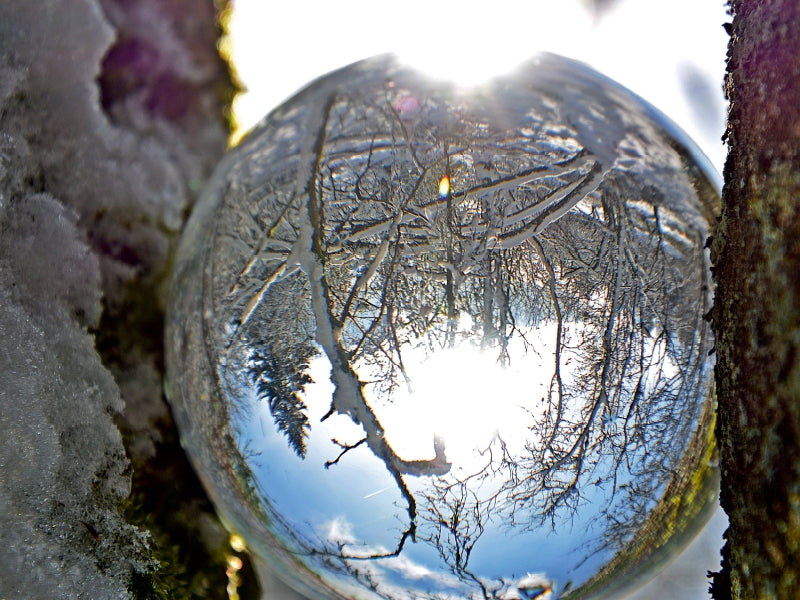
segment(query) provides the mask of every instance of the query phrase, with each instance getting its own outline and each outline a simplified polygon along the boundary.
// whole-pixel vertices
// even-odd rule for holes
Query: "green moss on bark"
[[[720,450],[722,482],[721,503],[730,519],[722,573],[716,575],[711,588],[715,598],[799,598],[800,592],[800,209],[800,37],[800,5],[787,1],[732,0],[733,17],[726,89],[730,102],[728,136],[730,151],[725,170],[724,209],[711,246],[717,289],[712,317],[716,336],[717,363],[716,372],[719,412],[717,434]]]

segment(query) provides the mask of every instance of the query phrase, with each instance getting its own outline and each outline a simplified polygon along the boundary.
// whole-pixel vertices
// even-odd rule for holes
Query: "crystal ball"
[[[680,551],[705,522],[716,502],[712,337],[706,319],[712,295],[706,239],[719,211],[718,179],[698,149],[674,124],[635,95],[582,64],[552,55],[539,55],[514,73],[468,89],[431,79],[388,56],[362,61],[318,79],[272,112],[222,161],[190,217],[175,257],[166,327],[167,392],[185,448],[226,526],[243,537],[253,556],[310,599],[521,599],[617,597],[632,591]]]

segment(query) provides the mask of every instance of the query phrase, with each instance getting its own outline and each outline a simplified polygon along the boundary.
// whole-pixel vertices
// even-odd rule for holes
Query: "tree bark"
[[[731,0],[732,26],[728,54],[726,92],[730,103],[727,133],[729,152],[724,174],[723,213],[711,244],[717,295],[711,316],[716,337],[716,373],[718,406],[718,438],[722,479],[721,503],[730,520],[721,573],[713,575],[712,592],[714,598],[800,598],[800,210],[800,4],[794,0]]]

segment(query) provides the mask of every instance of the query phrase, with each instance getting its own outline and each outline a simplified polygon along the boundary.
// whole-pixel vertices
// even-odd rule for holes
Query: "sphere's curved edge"
[[[257,134],[272,117],[274,112],[286,104],[299,101],[305,96],[313,94],[321,87],[333,89],[346,82],[349,87],[358,82],[352,78],[367,75],[370,70],[383,69],[388,75],[396,72],[413,73],[415,78],[425,79],[431,84],[471,92],[476,91],[486,86],[523,76],[528,71],[542,73],[559,74],[559,79],[553,82],[557,84],[567,75],[573,78],[577,72],[582,75],[584,83],[594,87],[600,82],[627,97],[636,99],[645,108],[647,117],[661,122],[666,133],[674,139],[675,147],[687,150],[691,159],[697,163],[713,185],[718,195],[721,191],[723,182],[722,175],[695,141],[672,118],[646,99],[603,74],[587,62],[541,50],[534,53],[509,73],[497,75],[478,85],[460,86],[455,82],[414,72],[413,64],[403,60],[395,53],[387,52],[362,59],[321,75],[293,93],[277,107],[268,112],[241,140],[239,145],[245,144],[247,140]],[[541,76],[536,79],[541,82]]]
[[[648,100],[597,70],[590,63],[562,56],[542,50],[521,65],[516,73],[535,65],[546,63],[549,69],[566,71],[565,66],[569,64],[571,69],[582,71],[584,75],[603,82],[628,97],[636,99],[646,110],[645,115],[654,120],[660,122],[666,133],[674,140],[676,149],[682,148],[688,151],[689,157],[700,165],[701,169],[710,180],[718,194],[721,192],[723,182],[722,175],[714,166],[710,159],[684,129],[679,125],[668,115]],[[590,83],[596,86],[596,81]]]
[[[625,549],[609,563],[608,568],[572,592],[562,596],[559,600],[612,600],[627,597],[642,589],[677,560],[679,552],[664,552],[665,546],[684,550],[699,535],[718,509],[720,475],[715,437],[716,407],[715,402],[709,402],[701,419],[707,422],[707,439],[696,437],[695,441],[702,454],[695,456],[688,451],[684,461],[690,464],[689,471],[692,475],[692,484],[678,499],[678,503],[691,508],[686,518],[670,523],[667,542],[662,542],[659,537],[664,531],[648,531],[644,541],[629,549]],[[675,507],[665,507],[669,510],[675,511]],[[631,554],[638,560],[631,561]]]
[[[293,570],[305,569],[290,553],[280,552],[280,545],[259,519],[252,511],[242,507],[252,507],[252,501],[248,496],[258,492],[246,464],[234,440],[225,403],[221,398],[216,371],[213,366],[214,355],[208,350],[205,327],[210,308],[206,293],[209,274],[204,264],[215,233],[215,213],[223,191],[229,184],[227,173],[238,157],[238,152],[232,152],[224,159],[194,208],[176,250],[169,286],[165,331],[165,394],[170,404],[183,447],[226,529],[232,533],[257,531],[264,545],[273,548],[272,556],[249,545],[248,550],[252,553],[290,586],[310,599],[319,598],[319,588],[310,586],[307,581],[318,578],[309,571],[304,579],[293,574]],[[348,600],[320,580],[316,584],[326,590],[330,600]],[[189,352],[188,348],[204,348],[205,352]]]
[[[171,282],[165,338],[167,377],[165,388],[187,452],[227,527],[236,532],[249,531],[264,549],[250,548],[292,587],[311,598],[322,597],[345,600],[343,596],[283,548],[270,530],[269,516],[254,509],[254,498],[260,498],[260,488],[234,438],[217,368],[219,357],[210,349],[212,336],[206,329],[213,316],[214,302],[211,297],[214,261],[209,258],[216,234],[217,212],[232,180],[233,167],[260,143],[258,136],[266,130],[275,115],[286,109],[281,105],[260,122],[222,162],[191,215],[177,250]],[[543,68],[549,75],[536,78],[537,84],[557,90],[563,78],[584,78],[588,87],[600,85],[589,79],[604,78],[604,84],[626,98],[634,97],[643,108],[643,113],[657,120],[687,165],[694,161],[704,180],[714,187],[717,173],[699,149],[678,126],[656,108],[615,82],[608,80],[584,63],[542,53],[520,68],[532,73]],[[392,55],[380,55],[348,66],[317,79],[286,102],[292,104],[319,97],[320,93],[377,81],[376,69],[415,78],[421,77],[403,69]],[[562,598],[609,597],[623,589],[607,579],[589,592],[584,585]],[[628,581],[624,588],[627,593],[647,582],[636,573],[623,570]],[[708,503],[682,531],[693,530],[694,524],[707,521],[711,511]],[[709,194],[701,193],[703,203],[709,215],[716,210]],[[430,83],[438,89],[446,84]],[[684,546],[689,543],[683,538],[680,542]]]
[[[320,75],[315,78],[291,94],[279,104],[268,111],[241,139],[236,145],[235,149],[244,146],[253,141],[258,134],[273,118],[275,114],[288,104],[300,101],[305,97],[315,94],[320,88],[333,89],[347,82],[348,86],[352,86],[354,82],[353,77],[358,77],[365,74],[369,69],[382,68],[388,73],[404,67],[399,63],[395,54],[387,52],[362,59]]]

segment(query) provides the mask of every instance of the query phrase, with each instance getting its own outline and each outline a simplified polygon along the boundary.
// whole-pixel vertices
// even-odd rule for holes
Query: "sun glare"
[[[550,407],[549,392],[554,370],[556,330],[555,323],[546,323],[525,332],[525,340],[519,335],[509,338],[505,362],[499,361],[499,347],[481,348],[476,335],[466,335],[475,329],[469,318],[462,316],[459,329],[464,340],[444,348],[424,336],[401,348],[405,376],[395,372],[393,386],[387,386],[386,366],[368,361],[357,361],[353,366],[364,386],[364,398],[381,425],[387,441],[399,458],[410,461],[424,461],[434,458],[434,439],[443,440],[446,459],[454,473],[479,469],[488,461],[487,448],[501,439],[509,453],[522,454],[526,445],[536,441],[531,429]],[[308,406],[313,438],[309,445],[322,444],[329,453],[328,441],[334,438],[346,443],[354,443],[364,435],[364,430],[347,416],[339,414],[323,419],[328,412],[335,388],[331,380],[331,364],[323,352],[310,361],[308,372],[312,381],[303,391],[303,399]],[[570,368],[562,364],[562,376],[568,377]],[[262,418],[268,422],[273,418],[267,413]],[[284,444],[280,438],[275,437],[277,445]]]
[[[522,348],[522,339],[510,339],[507,364],[498,361],[499,348],[483,349],[469,341],[433,351],[421,345],[404,350],[403,359],[409,384],[399,383],[390,400],[371,393],[370,386],[365,390],[375,413],[386,429],[386,437],[395,452],[407,459],[425,459],[432,455],[434,437],[444,440],[447,460],[457,469],[469,469],[485,459],[481,455],[498,435],[510,449],[520,451],[531,438],[529,428],[547,407],[546,399],[552,375],[554,350],[554,328],[548,325],[527,335],[528,341],[535,340],[536,350]]]
[[[233,138],[240,137],[272,109],[316,77],[366,57],[391,52],[421,72],[468,87],[509,72],[542,50],[584,61],[654,103],[696,139],[719,167],[724,159],[724,146],[718,141],[724,126],[724,103],[720,86],[724,66],[727,38],[721,24],[725,19],[723,3],[698,3],[693,0],[678,0],[655,7],[637,0],[620,0],[600,19],[587,9],[587,0],[540,0],[443,3],[426,0],[410,0],[389,4],[352,0],[312,5],[300,2],[265,3],[261,0],[234,0],[228,26],[230,38],[227,44],[237,75],[247,90],[235,99],[233,109],[238,129]],[[687,64],[704,74],[717,93],[718,123],[709,123],[708,117],[698,121],[682,84],[681,71]],[[674,31],[681,32],[681,44],[674,44]]]
[[[303,3],[265,3],[260,0],[234,0],[234,8],[229,21],[230,53],[237,72],[247,91],[235,100],[234,110],[241,127],[246,130],[273,108],[312,79],[349,63],[374,55],[392,52],[403,62],[428,75],[453,82],[464,87],[476,86],[495,76],[510,72],[538,51],[545,50],[573,56],[581,52],[592,28],[592,19],[581,0],[565,0],[556,3],[542,0],[533,0],[523,5],[513,0],[497,0],[489,5],[475,2],[442,3],[425,0],[409,0],[391,5],[355,0],[315,5],[312,11]]]
[[[593,27],[591,17],[578,0],[565,0],[558,2],[531,1],[523,7],[517,2],[499,0],[488,5],[465,4],[455,10],[450,3],[427,3],[426,11],[429,15],[421,27],[425,33],[423,44],[409,39],[396,45],[394,49],[401,61],[435,78],[447,80],[466,88],[478,86],[494,77],[509,73],[537,53],[544,50],[568,55],[582,52],[582,44]],[[561,27],[552,25],[567,22],[570,29],[567,34]]]

